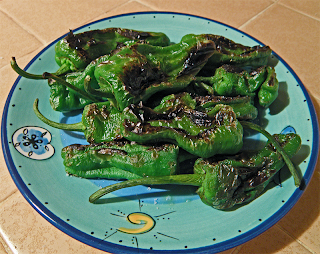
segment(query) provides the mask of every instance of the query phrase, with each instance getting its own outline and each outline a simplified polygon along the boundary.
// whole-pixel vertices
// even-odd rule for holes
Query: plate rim
[[[137,253],[137,249],[132,247],[125,246],[103,241],[101,245],[101,239],[87,234],[67,223],[53,213],[39,201],[29,189],[20,176],[12,158],[10,153],[7,129],[7,118],[10,102],[13,94],[22,76],[18,76],[8,94],[3,110],[1,126],[1,144],[3,148],[3,154],[9,172],[13,180],[20,192],[28,202],[37,212],[54,226],[71,237],[95,248],[106,251],[117,251],[117,253]],[[275,213],[257,226],[242,234],[231,239],[215,244],[192,249],[180,250],[153,250],[152,253],[167,253],[171,252],[180,253],[203,253],[209,251],[215,251],[220,252],[237,246],[243,244],[264,232],[275,224],[288,213],[291,208],[295,205],[304,192],[297,188],[283,206]],[[294,77],[298,83],[306,99],[311,117],[313,133],[313,144],[311,148],[310,159],[304,178],[306,187],[313,175],[319,154],[319,129],[316,111],[310,96],[300,79],[288,63],[281,58],[274,50],[273,54],[281,61]],[[93,24],[120,17],[138,15],[154,15],[158,14],[186,16],[213,22],[227,27],[238,32],[255,41],[260,45],[264,45],[263,43],[252,36],[234,27],[219,21],[197,15],[177,12],[163,11],[149,11],[145,12],[134,12],[115,15],[94,21],[71,30],[75,32]],[[24,68],[26,71],[36,60],[40,55],[68,34],[67,33],[52,41],[33,57]],[[142,253],[149,253],[148,249],[138,249]]]

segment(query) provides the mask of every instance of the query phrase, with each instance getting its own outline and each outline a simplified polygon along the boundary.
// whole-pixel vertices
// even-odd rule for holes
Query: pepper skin
[[[52,108],[56,111],[64,112],[68,112],[84,108],[87,104],[93,103],[93,99],[87,98],[76,92],[72,89],[68,88],[65,84],[58,80],[49,77],[48,82],[50,89],[50,96],[49,101]],[[109,55],[104,55],[94,60],[89,64],[86,67],[83,71],[74,72],[68,73],[60,78],[69,84],[80,89],[85,93],[85,87],[86,79],[89,75],[90,79],[89,82],[92,87],[98,88],[98,84],[94,76],[94,71],[97,65],[105,61],[109,58]]]
[[[157,113],[153,110],[140,104],[136,105],[132,104],[122,112],[111,106],[109,102],[95,103],[86,106],[83,113],[81,122],[73,124],[56,123],[44,117],[38,110],[38,100],[34,101],[34,111],[40,120],[53,127],[61,129],[79,131],[84,132],[86,138],[89,143],[97,143],[110,141],[123,138],[141,143],[145,142],[150,143],[168,141],[175,143],[188,152],[197,156],[208,157],[221,153],[233,154],[239,151],[242,146],[243,129],[231,107],[227,105],[217,104],[209,113],[186,108],[179,105],[166,114]]]
[[[201,69],[213,52],[214,48],[214,43],[200,36],[198,37],[185,37],[180,43],[171,45],[166,47],[159,47],[146,44],[136,44],[122,48],[114,53],[108,60],[99,64],[95,69],[94,75],[99,84],[100,88],[95,90],[91,90],[93,96],[99,96],[107,98],[112,101],[121,110],[133,103],[144,102],[154,94],[163,91],[177,91],[183,89],[192,81],[194,77]]]
[[[206,38],[214,42],[216,46],[216,50],[215,52],[204,67],[200,73],[205,76],[210,76],[214,73],[215,69],[219,67],[224,64],[234,65],[239,66],[246,66],[257,67],[267,65],[269,57],[271,56],[272,51],[269,46],[261,46],[257,45],[252,47],[243,45],[235,42],[225,37],[211,34],[206,34]]]
[[[241,149],[243,142],[243,130],[241,125],[237,119],[234,112],[230,106],[221,104],[217,105],[208,113],[187,108],[183,106],[178,106],[165,114],[157,113],[153,110],[142,105],[136,105],[132,104],[123,111],[123,124],[120,126],[122,135],[126,139],[142,143],[148,142],[167,141],[178,144],[181,148],[194,155],[206,158],[218,154],[232,154],[236,153]]]
[[[70,70],[75,71],[83,70],[91,61],[103,55],[109,54],[118,47],[127,43],[138,42],[138,41],[147,43],[151,45],[164,46],[168,46],[170,42],[169,38],[163,33],[151,32],[147,32],[118,28],[107,28],[100,30],[93,30],[75,34],[71,30],[68,35],[57,43],[55,47],[55,59],[59,66],[62,66],[61,70],[55,75],[58,75]]]
[[[217,209],[227,209],[239,204],[247,203],[258,197],[266,187],[273,177],[285,164],[281,155],[269,141],[263,149],[249,158],[244,154],[239,155],[235,158],[231,159],[230,158],[217,162],[213,160],[198,159],[195,164],[194,169],[194,174],[203,175],[204,177],[201,187],[196,191],[204,203]],[[290,158],[300,149],[301,143],[300,137],[296,134],[284,134],[274,135],[274,137],[280,145],[285,151]]]
[[[253,104],[252,98],[248,96],[239,96],[233,97],[219,96],[209,95],[203,96],[191,95],[185,91],[181,93],[169,95],[163,98],[159,104],[153,109],[158,113],[164,113],[169,112],[174,107],[176,107],[180,104],[192,109],[195,109],[207,112],[207,113],[211,111],[216,105],[221,104],[227,105],[231,106],[236,115],[237,119],[242,120],[253,120],[258,116],[258,112],[257,108]]]
[[[240,67],[229,65],[224,65],[218,68],[217,68],[214,75],[210,77],[196,77],[196,82],[202,82],[213,88],[212,89],[211,93],[215,95],[226,96],[250,96],[252,97],[257,96],[261,106],[266,107],[270,106],[273,101],[277,98],[278,94],[279,85],[274,68],[270,66],[263,66],[253,70],[249,72]]]
[[[104,195],[116,190],[123,188],[140,185],[156,185],[169,184],[188,185],[199,186],[197,193],[204,204],[208,205],[216,209],[223,210],[231,208],[237,205],[248,203],[258,197],[275,175],[285,164],[283,157],[269,141],[266,146],[252,155],[244,154],[237,155],[233,158],[229,158],[217,161],[213,158],[206,159],[200,158],[194,163],[194,174],[183,174],[171,176],[142,178],[133,180],[125,181],[108,186],[99,190],[90,196],[89,201],[92,203]],[[287,156],[292,157],[300,149],[301,141],[299,135],[291,133],[289,134],[275,134],[273,137],[281,148],[286,152]]]
[[[108,142],[98,144],[82,145],[71,145],[63,148],[61,154],[66,172],[73,175],[85,178],[123,179],[133,179],[150,176],[161,176],[177,174],[179,169],[179,147],[173,144],[141,145],[134,142],[130,142],[123,140]]]

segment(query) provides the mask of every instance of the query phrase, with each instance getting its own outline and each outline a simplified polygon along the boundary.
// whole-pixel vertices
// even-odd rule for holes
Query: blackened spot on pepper
[[[205,43],[200,43],[196,46],[191,49],[189,55],[184,62],[182,71],[180,71],[179,76],[191,74],[193,73],[191,72],[198,73],[202,67],[213,53],[215,49],[215,44],[211,41],[209,41]]]
[[[119,35],[132,39],[144,40],[151,36],[151,34],[147,32],[143,32],[127,29],[118,29],[117,32]]]
[[[154,67],[151,67],[149,63],[146,61],[140,61],[139,65],[136,63],[132,65],[124,67],[124,73],[122,76],[122,80],[125,86],[126,90],[132,94],[132,95],[137,96],[143,93],[146,89],[154,84],[159,83],[163,81],[165,77],[164,73],[159,69]]]
[[[212,125],[214,121],[213,118],[210,117],[204,112],[194,110],[190,110],[188,115],[190,120],[195,124],[199,126],[201,126],[208,127]]]

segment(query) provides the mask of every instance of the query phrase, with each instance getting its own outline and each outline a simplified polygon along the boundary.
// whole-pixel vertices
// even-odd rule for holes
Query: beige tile
[[[0,97],[0,113],[2,117],[3,110],[6,100],[11,88],[15,81],[18,76],[12,69],[8,61],[6,65],[0,69],[0,78],[1,76],[0,83],[1,90]],[[1,181],[0,188],[0,203],[7,198],[12,194],[18,190],[12,179],[10,175],[6,164],[3,157],[2,147],[0,147],[0,177]],[[17,59],[22,68],[31,60],[33,54],[29,54],[24,57]]]
[[[20,57],[33,51],[43,44],[35,37],[24,30],[13,20],[4,13],[0,11],[0,38],[1,36],[0,45],[0,68],[8,64],[12,56]]]
[[[276,253],[281,254],[311,254],[309,251],[289,236],[276,226],[274,226],[262,234],[243,245],[242,244],[240,251],[236,254],[267,254],[271,253],[276,254]]]
[[[278,3],[282,4],[286,6],[294,9],[305,14],[315,18],[320,18],[320,2],[317,0],[309,0],[305,1],[297,0],[280,0]]]
[[[111,10],[95,18],[94,20],[97,20],[112,16],[122,14],[136,12],[142,12],[153,11],[155,10],[145,5],[135,1],[131,1],[127,3],[126,3]]]
[[[235,1],[231,0],[220,1],[216,0],[197,1],[193,0],[186,0],[182,2],[180,1],[164,0],[160,1],[156,0],[140,0],[140,2],[145,4],[155,9],[163,11],[169,11],[185,13],[197,15],[201,16],[225,23],[234,27],[238,27],[246,22],[269,6],[273,2],[269,0],[259,0],[258,2],[255,0],[239,0]]]
[[[56,0],[48,1],[35,0],[31,1],[20,0],[16,0],[14,5],[11,0],[2,0],[0,3],[0,9],[4,11],[26,30],[37,37],[45,44],[61,36],[69,31],[69,29],[74,29],[86,23],[95,17],[110,10],[123,3],[127,2],[127,0],[119,0],[115,1],[109,0],[81,1],[77,0],[63,1]]]
[[[84,244],[70,237],[54,227],[36,212],[25,200],[18,192],[4,202],[0,205],[0,232],[3,232],[3,237],[14,253],[24,254],[25,253],[37,253],[41,254],[46,253],[89,253],[91,254],[106,253]]]
[[[290,211],[286,216],[279,221],[278,225],[291,235],[302,242],[312,250],[316,253],[320,253],[320,163],[318,163],[312,179],[311,180],[307,188],[300,199],[294,207]]]
[[[320,95],[319,83],[320,79],[320,72],[318,71],[320,68],[320,22],[314,19],[308,17],[293,10],[289,9],[282,5],[274,4],[253,21],[241,28],[243,30],[269,46],[287,62],[300,78],[313,96],[319,99]]]

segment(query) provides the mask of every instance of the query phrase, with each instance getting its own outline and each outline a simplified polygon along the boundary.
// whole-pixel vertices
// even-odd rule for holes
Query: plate
[[[279,176],[262,196],[248,204],[229,212],[216,210],[202,203],[192,188],[182,189],[178,186],[151,188],[147,186],[134,187],[109,194],[105,199],[109,203],[92,204],[88,202],[88,197],[100,187],[116,181],[88,180],[67,176],[64,170],[60,152],[64,146],[73,143],[86,143],[81,133],[64,132],[50,127],[41,122],[33,113],[32,106],[35,98],[39,98],[40,111],[53,121],[76,122],[80,115],[66,115],[53,111],[49,104],[49,89],[45,80],[30,80],[19,77],[14,84],[6,101],[2,121],[2,141],[4,156],[11,175],[17,186],[28,202],[45,218],[55,226],[72,237],[96,248],[115,253],[146,253],[150,252],[189,253],[220,252],[244,243],[260,234],[272,226],[289,211],[298,200],[304,190],[294,187],[293,178],[288,176],[288,169],[281,170]],[[296,132],[302,137],[302,148],[294,158],[294,162],[303,175],[306,185],[310,181],[318,155],[319,132],[314,108],[305,88],[295,73],[281,57],[273,53],[274,59],[278,61],[276,68],[277,77],[280,83],[279,97],[270,107],[261,113],[267,131],[274,133]],[[176,13],[133,13],[111,17],[91,23],[74,30],[75,32],[112,27],[119,27],[139,30],[165,32],[172,42],[178,42],[186,33],[211,33],[221,35],[245,45],[252,46],[262,43],[250,36],[230,26],[202,17]],[[45,47],[24,69],[32,73],[54,72],[58,67],[54,60],[54,44],[65,35]],[[132,224],[128,218],[142,219],[146,224]],[[264,140],[259,134],[252,137],[256,141]],[[119,229],[139,229],[133,232]],[[24,143],[25,147],[18,145]]]

